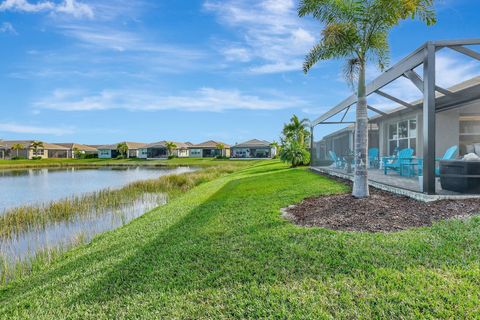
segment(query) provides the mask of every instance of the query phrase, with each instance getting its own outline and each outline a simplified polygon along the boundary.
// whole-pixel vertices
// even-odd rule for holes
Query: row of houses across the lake
[[[125,141],[109,145],[88,145],[73,143],[49,143],[31,140],[0,140],[0,159],[30,159],[96,157],[104,159],[115,158],[123,155],[128,158],[155,159],[165,159],[171,156],[182,158],[210,158],[221,157],[243,159],[272,158],[276,156],[277,150],[273,144],[264,140],[253,139],[231,146],[223,142],[210,140],[197,144],[186,142],[162,141],[151,143],[130,142]]]

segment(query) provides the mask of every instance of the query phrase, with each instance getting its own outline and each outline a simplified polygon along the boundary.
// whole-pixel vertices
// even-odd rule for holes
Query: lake
[[[7,209],[27,205],[32,205],[50,202],[73,196],[92,192],[108,188],[119,188],[133,182],[143,180],[157,178],[164,175],[191,172],[197,169],[190,167],[149,167],[145,166],[127,167],[115,167],[62,168],[43,168],[16,170],[0,170],[0,213]]]
[[[162,176],[192,172],[198,169],[190,167],[154,167],[139,166],[135,167],[99,167],[77,168],[50,168],[15,170],[0,170],[0,215],[19,207],[27,206],[40,207],[48,206],[53,202],[84,195],[90,195],[95,192],[107,189],[119,189],[133,182],[154,179]],[[23,230],[9,235],[0,236],[0,278],[7,279],[13,276],[6,273],[14,265],[22,261],[28,261],[38,253],[48,251],[56,248],[65,249],[73,246],[79,242],[88,242],[97,234],[117,228],[153,209],[166,203],[168,199],[166,194],[160,192],[156,193],[144,193],[131,200],[126,200],[112,207],[106,206],[92,207],[86,211],[75,211],[71,218],[33,225]]]

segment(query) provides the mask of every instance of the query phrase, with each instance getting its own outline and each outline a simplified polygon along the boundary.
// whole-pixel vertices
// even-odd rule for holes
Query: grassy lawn
[[[189,319],[236,318],[440,318],[476,318],[480,313],[480,218],[437,223],[433,227],[388,234],[336,232],[318,228],[305,228],[294,226],[280,217],[279,209],[309,196],[347,191],[344,186],[302,169],[290,169],[277,162],[261,162],[198,186],[120,229],[98,236],[92,243],[72,250],[49,266],[37,271],[31,276],[0,290],[0,318],[71,319],[134,318],[140,319],[181,318]]]

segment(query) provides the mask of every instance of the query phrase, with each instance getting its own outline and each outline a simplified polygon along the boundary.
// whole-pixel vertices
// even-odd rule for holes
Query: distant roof
[[[180,149],[187,149],[191,144],[192,143],[187,143],[171,141],[167,141],[163,140],[165,141],[161,141],[148,144],[143,147],[146,148],[166,148],[166,144],[169,142],[173,142],[177,147],[175,148]]]
[[[190,146],[190,148],[216,148],[218,144],[222,144],[226,147],[224,148],[230,148],[230,145],[227,144],[222,142],[210,140],[201,143]]]
[[[233,148],[245,148],[264,147],[270,147],[270,145],[271,143],[265,140],[252,139],[235,145]]]
[[[73,143],[54,143],[57,145],[65,147],[71,150],[75,149],[75,148],[81,151],[93,152],[98,150],[97,149],[97,148],[90,146],[81,144]]]
[[[30,147],[31,145],[35,140],[5,140],[7,141],[2,141],[1,144],[7,149],[11,149],[13,145],[17,144],[21,144],[22,145],[26,148]],[[43,149],[56,150],[67,150],[69,149],[65,147],[60,145],[48,143],[46,142],[42,142],[43,144]]]
[[[128,142],[124,141],[118,143],[109,145],[105,145],[97,147],[98,150],[102,149],[103,150],[116,150],[118,145],[118,144],[125,143],[127,144],[128,149],[129,149],[133,150],[142,148],[146,146],[146,144],[145,143],[135,142]]]

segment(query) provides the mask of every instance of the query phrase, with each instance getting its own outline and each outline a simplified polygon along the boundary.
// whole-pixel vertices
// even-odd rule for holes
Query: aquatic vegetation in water
[[[221,175],[235,171],[238,166],[232,165],[224,165],[190,173],[163,176],[157,179],[135,182],[116,190],[108,189],[80,196],[73,197],[39,206],[27,206],[6,210],[0,217],[0,284],[5,284],[14,279],[25,276],[40,267],[50,263],[58,256],[67,250],[82,243],[89,242],[96,234],[119,227],[125,224],[158,206],[166,203],[167,198],[183,193],[200,184],[215,179]]]

